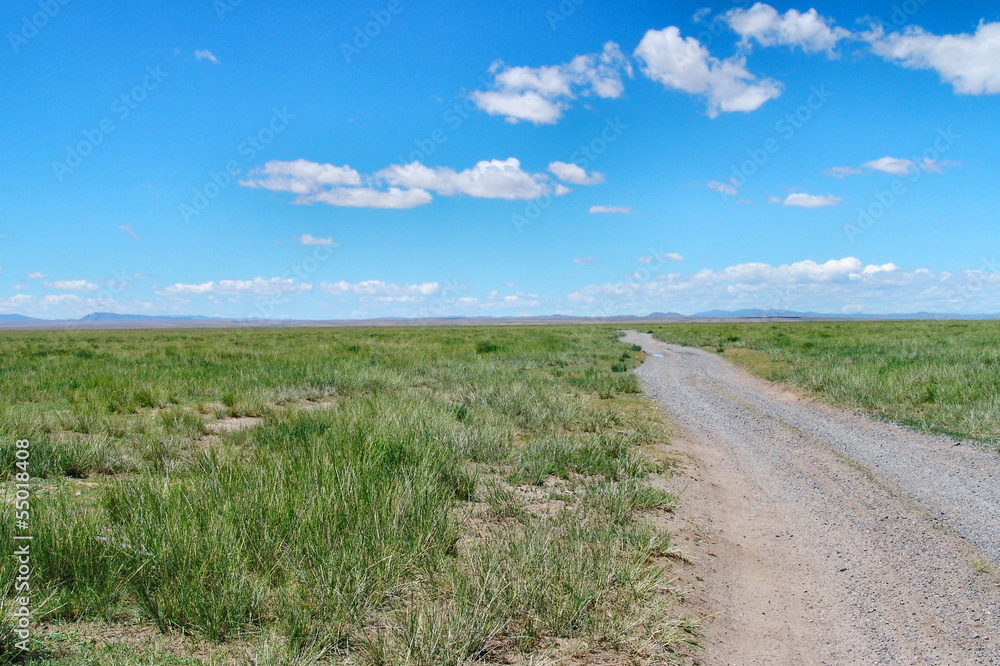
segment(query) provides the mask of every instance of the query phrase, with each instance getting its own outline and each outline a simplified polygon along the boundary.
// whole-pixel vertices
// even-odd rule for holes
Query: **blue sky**
[[[554,1],[421,3],[405,0],[349,3],[202,0],[159,4],[12,0],[0,8],[2,113],[0,121],[0,312],[56,318],[81,316],[94,311],[315,319],[396,316],[571,314],[596,315],[757,307],[838,312],[1000,312],[1000,163],[1000,8],[994,3],[884,2],[756,3]]]

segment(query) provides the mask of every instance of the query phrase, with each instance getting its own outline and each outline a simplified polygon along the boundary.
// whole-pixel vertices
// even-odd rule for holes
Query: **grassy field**
[[[676,499],[656,482],[668,464],[644,453],[667,441],[665,425],[643,399],[631,370],[642,356],[608,327],[521,328],[0,332],[0,457],[6,478],[0,532],[4,544],[14,544],[15,439],[30,439],[33,657],[62,665],[240,663],[453,664],[482,662],[541,663],[543,655],[585,653],[607,658],[663,661],[692,637],[667,588],[671,546],[661,520]],[[0,626],[0,662],[22,656],[7,626]],[[10,610],[16,570],[4,555],[0,583]]]
[[[651,327],[655,337],[663,341],[711,349],[769,379],[796,385],[833,403],[865,409],[881,417],[928,431],[977,440],[990,448],[1000,447],[1000,321],[920,321],[914,322],[818,322],[678,324]]]

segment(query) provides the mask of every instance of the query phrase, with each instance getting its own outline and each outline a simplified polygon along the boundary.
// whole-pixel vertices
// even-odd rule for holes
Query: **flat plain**
[[[774,663],[820,655],[818,663],[983,663],[995,657],[998,545],[993,539],[995,449],[1000,435],[1000,325],[996,322],[785,322],[648,325],[657,340],[610,326],[550,326],[18,331],[0,333],[0,427],[4,475],[0,536],[8,544],[14,535],[15,440],[30,440],[33,660],[66,666],[153,664],[533,664]],[[9,626],[0,627],[0,664],[24,660]],[[0,580],[10,610],[16,570],[5,560]]]
[[[691,642],[691,625],[679,616],[668,583],[673,547],[661,523],[676,501],[659,481],[670,465],[650,452],[665,443],[669,432],[659,414],[641,396],[633,370],[643,355],[608,327],[272,329],[6,332],[0,339],[0,426],[5,482],[0,539],[12,544],[15,439],[30,440],[33,656],[48,663],[79,665],[233,663],[457,664],[503,659],[516,663],[585,663],[665,661]],[[8,625],[0,638],[0,660],[21,658]],[[5,557],[0,586],[11,600],[15,571]]]

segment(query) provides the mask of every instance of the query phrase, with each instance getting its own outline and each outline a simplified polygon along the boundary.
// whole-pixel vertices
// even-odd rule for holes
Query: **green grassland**
[[[284,329],[0,332],[0,460],[5,476],[0,542],[13,544],[14,441],[30,439],[32,604],[36,612],[33,658],[64,665],[237,663],[458,664],[514,659],[521,663],[569,649],[626,660],[663,662],[692,637],[668,590],[672,548],[662,523],[675,498],[657,482],[668,463],[648,453],[666,442],[667,428],[640,393],[631,369],[641,361],[641,351],[618,341],[614,329],[595,327],[522,327],[510,328]],[[7,627],[0,626],[0,663],[19,657]],[[12,557],[4,556],[0,584],[10,601],[15,577]]]
[[[916,321],[912,322],[814,322],[675,324],[651,327],[655,337],[663,341],[706,348],[719,353],[767,379],[792,384],[835,404],[860,408],[885,418],[927,431],[974,439],[991,448],[1000,447],[1000,321]]]

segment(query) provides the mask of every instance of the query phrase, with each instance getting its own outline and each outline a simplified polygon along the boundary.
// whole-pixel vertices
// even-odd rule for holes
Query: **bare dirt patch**
[[[250,416],[243,416],[241,417],[229,417],[207,422],[204,427],[209,433],[218,434],[238,431],[258,426],[263,422],[263,418]]]

